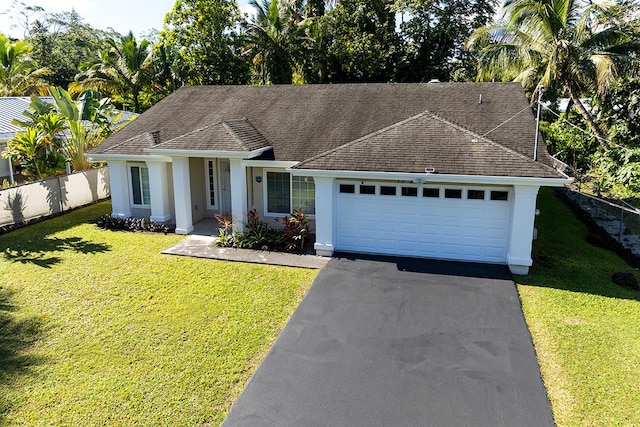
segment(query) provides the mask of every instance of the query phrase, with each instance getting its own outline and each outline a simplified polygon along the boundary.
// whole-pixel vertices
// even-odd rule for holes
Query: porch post
[[[173,169],[174,199],[175,204],[176,234],[189,234],[194,230],[191,206],[191,193],[190,182],[189,157],[172,157]]]
[[[335,199],[334,195],[335,187],[334,183],[336,179],[329,177],[314,177],[315,186],[316,230],[316,241],[314,245],[317,254],[323,256],[332,256],[334,249],[334,223],[333,225]]]
[[[152,221],[165,222],[171,219],[169,194],[168,189],[168,183],[167,162],[154,160],[152,161],[146,161],[149,172],[151,207],[151,214],[150,218]]]
[[[514,200],[511,215],[507,256],[507,262],[510,270],[513,274],[526,275],[533,262],[531,256],[534,225],[536,202],[539,186],[514,186]]]
[[[126,161],[122,160],[108,160],[109,176],[109,180],[112,208],[112,217],[126,218],[131,217],[131,211],[129,197],[128,173],[127,168]]]
[[[231,202],[233,222],[234,226],[233,227],[234,232],[244,232],[244,223],[248,211],[247,206],[247,188],[246,169],[241,159],[230,159],[230,175],[231,197]]]

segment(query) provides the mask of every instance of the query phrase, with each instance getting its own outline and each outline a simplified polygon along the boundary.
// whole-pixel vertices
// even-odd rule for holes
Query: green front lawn
[[[96,218],[110,211],[109,203],[102,203],[0,236],[0,425],[61,425],[78,426],[101,425],[218,425],[221,421],[317,274],[312,270],[214,261],[162,255],[160,251],[179,241],[182,237],[105,231],[87,223],[88,219]]]
[[[640,426],[640,292],[625,290],[610,282],[611,274],[616,271],[635,271],[615,254],[585,243],[587,229],[550,190],[542,190],[538,202],[541,213],[537,220],[538,238],[534,245],[534,264],[529,277],[517,277],[518,287],[526,319],[533,337],[541,369],[558,426]]]

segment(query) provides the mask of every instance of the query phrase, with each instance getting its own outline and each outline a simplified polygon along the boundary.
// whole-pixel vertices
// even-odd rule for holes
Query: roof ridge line
[[[247,123],[252,128],[257,132],[256,128],[245,118],[241,118],[243,119],[239,119],[223,120],[221,122],[222,126],[223,126],[242,150],[246,151],[250,151],[248,147],[237,134],[229,124],[228,121],[243,121]]]
[[[140,134],[135,135],[119,143],[113,145],[109,147],[105,150],[106,152],[110,151],[115,148],[117,148],[131,141],[141,137],[145,137],[148,138],[148,137],[151,132],[152,131],[147,131]],[[160,144],[155,144],[158,145]]]
[[[343,149],[356,144],[363,141],[364,139],[372,137],[403,125],[406,123],[410,122],[430,113],[428,110],[425,110],[415,115],[373,132],[346,143],[334,148],[318,154],[302,161],[295,166],[298,166],[316,160]]]
[[[478,134],[458,124],[440,116],[434,113],[430,113],[433,117],[454,127],[459,130],[477,137],[483,140],[489,144],[497,147],[502,150],[515,155],[528,161],[534,164],[540,165],[551,170],[556,171],[555,169],[550,166],[546,165],[535,160],[527,156],[484,136]],[[516,115],[517,116],[525,110],[523,110]],[[493,132],[494,128],[493,130],[486,134]]]
[[[157,144],[154,146],[158,147],[165,144],[176,140],[177,139],[185,137],[205,130],[214,126],[223,123],[221,122],[216,122],[205,126],[186,133],[175,137]]]

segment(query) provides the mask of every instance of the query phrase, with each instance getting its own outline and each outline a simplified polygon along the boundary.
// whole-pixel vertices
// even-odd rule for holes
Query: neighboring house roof
[[[247,119],[239,119],[237,120],[227,120],[213,124],[159,144],[152,148],[161,149],[217,151],[244,151],[249,152],[270,146],[266,139],[255,129]]]
[[[31,97],[0,97],[0,139],[9,139],[13,137],[15,133],[23,130],[21,127],[17,126],[11,122],[15,119],[23,120],[27,118],[22,113],[28,109],[31,102]],[[46,102],[53,103],[55,100],[51,97],[38,97]]]
[[[244,124],[261,136],[259,144],[267,144],[272,147],[272,160],[303,162],[297,167],[379,171],[384,170],[405,171],[436,167],[439,173],[448,173],[547,177],[560,175],[540,164],[552,165],[544,143],[538,146],[538,162],[533,162],[535,119],[520,83],[418,83],[413,84],[357,84],[257,86],[198,86],[181,88],[160,102],[94,149],[90,154],[111,154],[148,155],[154,151],[148,145],[136,143],[147,131],[158,131],[160,142],[156,147],[182,149],[210,150],[214,147],[232,146],[228,129],[219,126],[223,123],[232,123],[240,117],[246,118]],[[364,162],[349,158],[356,152],[368,160]],[[474,155],[462,154],[463,147],[476,150]],[[465,143],[472,135],[479,141],[476,145]],[[392,134],[399,139],[385,141]]]
[[[31,97],[0,97],[0,139],[10,139],[14,137],[16,132],[20,132],[24,130],[21,127],[17,126],[12,123],[14,119],[23,120],[28,119],[22,114],[28,110],[31,102]],[[122,114],[121,121],[127,121],[137,115],[134,113],[123,111]],[[38,98],[45,102],[53,104],[55,102],[53,97],[47,96],[39,96]]]

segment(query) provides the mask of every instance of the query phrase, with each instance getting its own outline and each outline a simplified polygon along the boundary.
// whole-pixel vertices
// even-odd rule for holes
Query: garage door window
[[[359,190],[360,188],[360,194],[375,195],[376,193],[376,189],[375,185],[360,185]]]
[[[381,195],[390,196],[395,196],[397,190],[395,186],[381,186],[380,189],[380,193]]]
[[[462,190],[460,189],[445,189],[445,198],[454,199],[461,199],[462,197]]]
[[[340,193],[353,194],[355,193],[355,185],[351,184],[340,184],[339,189]]]
[[[508,201],[508,192],[506,191],[491,191],[491,200],[494,201]]]
[[[474,200],[484,200],[485,196],[485,191],[483,190],[468,190],[467,193],[467,199]]]
[[[419,190],[415,187],[402,187],[401,191],[401,195],[407,197],[417,197],[418,191]]]
[[[423,197],[428,198],[439,198],[440,196],[440,189],[438,188],[423,188]]]

